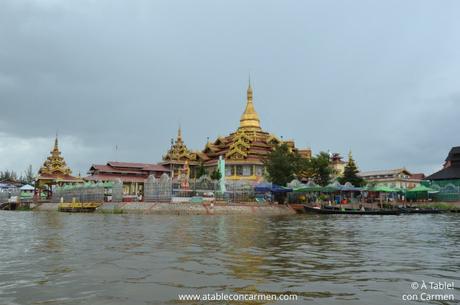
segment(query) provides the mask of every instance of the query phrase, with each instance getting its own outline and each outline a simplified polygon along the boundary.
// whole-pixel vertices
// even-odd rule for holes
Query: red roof
[[[54,174],[42,174],[37,177],[38,180],[43,179],[57,179],[65,181],[78,181],[82,179],[70,175]]]
[[[159,164],[145,163],[122,162],[115,161],[110,161],[107,163],[107,167],[129,168],[143,170],[156,171],[169,172],[170,170],[163,166]]]
[[[113,175],[95,174],[97,175],[92,175],[84,178],[84,180],[91,181],[116,181],[119,179],[123,182],[145,182],[146,178],[146,177],[135,176],[125,175]]]
[[[416,174],[412,174],[410,177],[410,179],[413,179],[422,180],[426,177],[424,173],[414,173]]]

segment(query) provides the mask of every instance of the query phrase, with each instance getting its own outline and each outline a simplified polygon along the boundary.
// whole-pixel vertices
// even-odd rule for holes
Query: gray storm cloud
[[[91,164],[116,158],[128,161],[158,162],[181,123],[187,145],[193,149],[202,149],[207,139],[227,134],[236,128],[244,105],[248,73],[253,76],[255,105],[265,130],[296,141],[298,147],[309,146],[315,151],[330,150],[346,154],[351,149],[362,170],[402,167],[429,173],[439,167],[451,146],[459,145],[460,115],[460,25],[458,1],[213,1],[47,1],[5,0],[0,2],[0,168],[22,171],[29,163],[37,168],[50,150],[56,129],[62,137],[61,146],[64,156],[75,172],[85,172]]]

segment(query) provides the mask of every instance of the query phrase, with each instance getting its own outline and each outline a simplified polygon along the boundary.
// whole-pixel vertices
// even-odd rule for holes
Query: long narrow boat
[[[399,215],[402,213],[398,210],[364,210],[366,211],[358,210],[344,210],[336,209],[328,208],[330,209],[324,208],[317,208],[306,206],[304,206],[305,211],[309,213],[324,214],[336,214],[357,215]]]
[[[434,208],[399,208],[400,212],[406,214],[436,214],[441,213],[441,210]]]

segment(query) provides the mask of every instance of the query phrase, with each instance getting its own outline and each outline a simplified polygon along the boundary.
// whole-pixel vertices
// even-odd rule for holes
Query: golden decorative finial
[[[260,129],[260,120],[258,115],[256,111],[255,110],[253,102],[253,92],[250,79],[249,77],[249,82],[247,92],[247,101],[245,110],[241,117],[240,121],[240,125],[239,129]]]
[[[178,130],[177,141],[181,141],[182,140],[182,136],[181,125],[179,124]]]
[[[54,150],[58,150],[58,131],[56,131],[56,135],[55,139]]]

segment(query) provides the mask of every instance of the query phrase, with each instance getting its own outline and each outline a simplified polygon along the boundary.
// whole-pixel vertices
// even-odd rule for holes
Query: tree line
[[[305,178],[314,181],[317,185],[325,186],[332,182],[332,178],[335,174],[332,165],[330,155],[326,152],[321,152],[309,159],[303,157],[297,152],[290,149],[287,144],[283,143],[275,148],[267,157],[265,164],[268,180],[276,184],[283,186],[295,179],[300,179]],[[365,180],[358,176],[358,168],[351,155],[345,167],[343,176],[336,178],[342,184],[349,182],[355,186],[359,187],[365,185]]]
[[[12,170],[10,171],[11,170],[0,171],[0,182],[3,181],[15,181],[19,182],[23,184],[33,184],[35,179],[35,176],[31,165],[30,164],[24,173],[20,175],[16,172]]]

